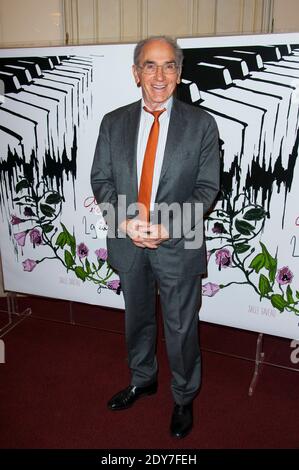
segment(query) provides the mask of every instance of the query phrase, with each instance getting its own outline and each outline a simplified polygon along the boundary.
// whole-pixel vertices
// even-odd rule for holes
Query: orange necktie
[[[155,160],[157,148],[159,133],[159,117],[165,110],[165,108],[161,110],[154,111],[150,111],[144,106],[144,111],[148,112],[154,116],[154,121],[151,128],[149,135],[145,152],[144,157],[141,176],[138,196],[139,210],[139,218],[143,220],[149,221],[150,206]]]

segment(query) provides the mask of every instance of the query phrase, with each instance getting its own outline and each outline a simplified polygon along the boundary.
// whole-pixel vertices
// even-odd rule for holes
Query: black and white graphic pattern
[[[299,122],[298,101],[295,96],[299,83],[299,45],[290,45],[239,46],[235,47],[188,49],[183,50],[185,59],[182,76],[183,82],[179,90],[180,99],[200,106],[214,116],[218,125],[222,142],[223,163],[222,188],[227,193],[246,191],[250,199],[263,205],[269,211],[272,192],[276,189],[285,193],[285,203],[292,186],[295,166],[298,155],[298,128]]]
[[[12,190],[20,177],[25,176],[31,180],[45,177],[51,187],[63,192],[63,185],[64,177],[76,180],[78,128],[91,117],[92,101],[91,87],[93,79],[93,69],[91,57],[69,56],[38,57],[0,58],[0,79],[4,84],[5,95],[0,107],[0,196],[2,202],[10,198]]]
[[[0,246],[5,288],[8,290],[122,308],[123,304],[118,276],[107,263],[106,231],[90,186],[90,171],[102,116],[113,108],[138,99],[139,91],[132,80],[131,69],[133,45],[103,45],[0,50]],[[129,90],[124,95],[124,86]]]
[[[221,191],[218,201],[206,220],[206,233],[208,252],[208,275],[203,284],[203,294],[204,298],[201,316],[205,320],[294,338],[297,333],[289,325],[297,326],[296,320],[299,313],[299,294],[298,283],[299,275],[298,256],[296,249],[299,214],[297,201],[299,197],[298,153],[299,137],[299,40],[282,43],[270,42],[271,35],[259,44],[254,40],[236,40],[236,46],[224,44],[234,44],[234,38],[219,38],[218,46],[208,47],[209,39],[190,39],[182,40],[184,59],[182,82],[178,90],[179,98],[195,106],[199,106],[215,117],[219,130],[222,165],[221,178]],[[210,42],[215,44],[216,40],[212,38]]]

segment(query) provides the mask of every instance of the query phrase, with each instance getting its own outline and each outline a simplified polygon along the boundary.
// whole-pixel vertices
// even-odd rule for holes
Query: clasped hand
[[[165,227],[161,224],[154,224],[136,219],[127,219],[121,223],[119,228],[127,234],[131,238],[133,243],[140,248],[144,248],[157,249],[160,244],[165,240],[169,239],[169,234]]]

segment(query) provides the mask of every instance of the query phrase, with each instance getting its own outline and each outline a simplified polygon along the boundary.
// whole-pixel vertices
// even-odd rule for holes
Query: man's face
[[[143,98],[146,105],[150,110],[158,109],[173,93],[177,85],[180,81],[180,70],[178,69],[175,73],[169,74],[164,74],[162,67],[158,67],[155,73],[151,74],[147,74],[139,67],[133,64],[133,72],[136,84],[141,86]],[[151,63],[160,66],[168,63],[175,62],[175,54],[173,48],[167,42],[160,40],[152,40],[143,47],[139,60],[139,66],[144,67],[145,64]]]

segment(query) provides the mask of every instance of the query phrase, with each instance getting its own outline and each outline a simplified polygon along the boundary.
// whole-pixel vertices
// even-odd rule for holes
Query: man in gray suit
[[[126,339],[132,384],[112,397],[108,404],[110,411],[123,410],[133,405],[137,399],[157,392],[156,330],[155,303],[157,284],[161,300],[168,357],[172,373],[172,392],[175,402],[170,425],[171,436],[178,438],[185,437],[193,427],[193,401],[199,389],[201,380],[201,362],[198,335],[198,314],[201,298],[201,275],[206,272],[206,249],[202,238],[203,228],[203,215],[211,208],[219,189],[219,169],[220,163],[217,126],[213,118],[198,107],[191,106],[177,100],[173,95],[180,78],[183,55],[176,42],[166,37],[152,37],[138,43],[135,49],[133,71],[136,84],[142,89],[142,100],[120,108],[104,116],[101,125],[91,175],[91,184],[97,201],[104,212],[108,225],[108,261],[119,274],[125,302],[126,317]],[[148,201],[143,196],[145,184]],[[132,207],[139,209],[139,213],[132,213]]]

